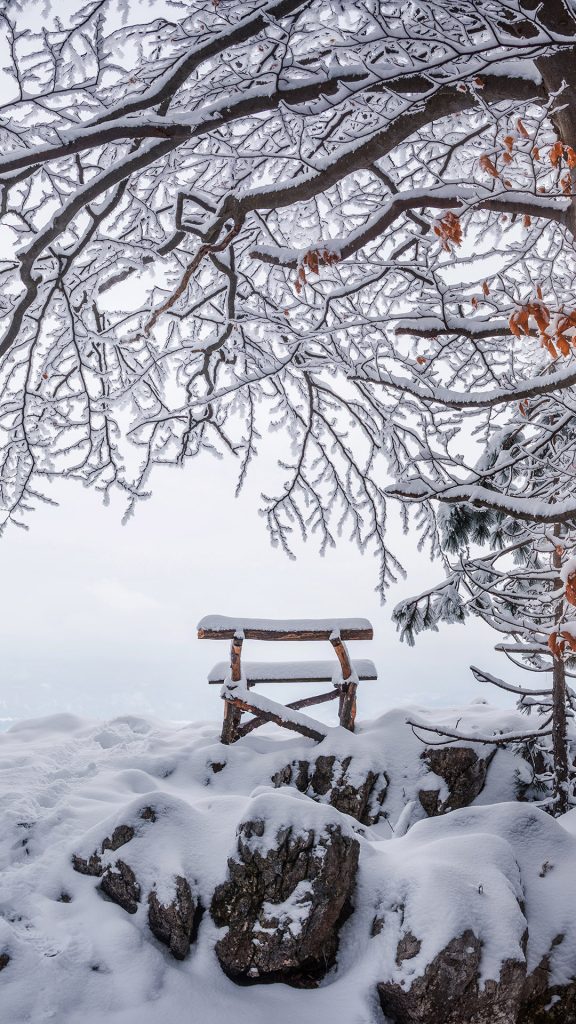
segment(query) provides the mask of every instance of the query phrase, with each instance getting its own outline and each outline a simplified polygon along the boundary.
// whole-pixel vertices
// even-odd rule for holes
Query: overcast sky
[[[180,470],[161,470],[153,480],[155,495],[141,506],[128,526],[121,526],[121,504],[104,509],[97,495],[72,484],[59,485],[60,508],[42,508],[31,517],[29,533],[11,529],[0,542],[2,676],[0,718],[27,717],[62,711],[97,717],[145,713],[175,719],[220,717],[219,688],[207,686],[206,677],[211,664],[228,656],[227,642],[198,642],[194,626],[207,613],[284,617],[367,616],[375,626],[375,642],[349,645],[353,653],[374,658],[380,677],[377,683],[366,683],[360,697],[359,716],[376,713],[396,703],[448,704],[483,697],[498,701],[500,692],[475,682],[468,669],[471,662],[511,677],[500,657],[492,652],[494,634],[479,623],[443,627],[440,633],[424,635],[413,649],[400,643],[390,619],[391,607],[403,596],[419,592],[440,576],[441,569],[416,552],[416,537],[404,538],[396,527],[397,548],[409,572],[408,580],[397,586],[383,608],[374,592],[377,571],[373,557],[363,556],[347,541],[321,559],[313,542],[300,547],[294,563],[269,544],[264,522],[257,514],[258,494],[266,485],[267,459],[255,462],[250,487],[240,499],[234,499],[234,465],[206,457]],[[332,657],[330,646],[245,643],[245,658]],[[266,695],[287,701],[286,687],[266,687]],[[311,694],[310,686],[290,689],[290,698]],[[329,720],[333,705],[325,705],[317,714]]]

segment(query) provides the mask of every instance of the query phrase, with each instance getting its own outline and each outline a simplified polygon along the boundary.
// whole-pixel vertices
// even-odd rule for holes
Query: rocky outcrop
[[[195,940],[203,911],[199,902],[193,895],[190,885],[186,879],[177,875],[174,898],[169,904],[161,903],[155,890],[150,891],[148,898],[148,922],[151,930],[158,940],[167,945],[175,959],[182,960],[187,956],[191,943]]]
[[[550,985],[550,964],[552,951],[564,941],[564,935],[560,934],[554,940],[550,954],[546,955],[535,970],[526,980],[522,995],[522,1004],[516,1024],[576,1024],[576,977],[567,986]]]
[[[550,956],[545,956],[536,970],[527,977],[525,961],[509,959],[502,964],[498,980],[489,979],[480,985],[482,943],[470,929],[448,944],[409,987],[396,983],[379,983],[378,990],[381,1005],[387,1019],[395,1024],[485,1024],[576,1024],[576,979],[566,986],[550,985]],[[397,945],[396,964],[418,955],[422,943],[410,933],[406,933]],[[558,936],[553,945],[559,944],[564,936]]]
[[[10,961],[10,956],[6,953],[0,953],[0,972],[7,967]]]
[[[378,993],[383,1011],[387,1018],[395,1024],[499,1024],[516,1024],[526,973],[525,961],[507,960],[502,965],[499,980],[487,980],[482,988],[480,984],[480,964],[483,944],[471,930],[467,930],[448,944],[427,967],[423,975],[415,979],[409,988],[392,982],[378,984]],[[397,963],[416,955],[420,948],[419,940],[410,935],[410,941],[401,948],[399,943],[396,958]]]
[[[136,913],[141,894],[139,885],[133,870],[124,860],[118,859],[113,866],[109,864],[105,867],[102,862],[102,856],[108,851],[114,852],[126,845],[133,839],[135,832],[133,827],[126,825],[119,825],[113,832],[111,836],[104,839],[100,847],[100,852],[94,851],[87,859],[73,855],[73,868],[80,873],[101,878],[100,889],[109,899],[116,903],[129,913]]]
[[[351,756],[339,759],[332,755],[319,755],[313,763],[303,760],[294,761],[283,768],[272,777],[273,784],[277,787],[288,785],[294,786],[297,790],[320,802],[327,803],[343,813],[351,815],[364,825],[376,824],[381,815],[381,806],[384,800],[388,784],[388,780],[385,773],[371,770],[357,773]]]
[[[118,859],[115,863],[115,867],[108,866],[102,874],[100,889],[102,893],[129,913],[136,914],[141,894],[141,890],[133,870],[124,860]]]
[[[239,830],[236,856],[228,861],[228,879],[215,890],[211,907],[212,916],[217,925],[227,927],[227,934],[216,943],[216,952],[222,968],[233,981],[244,984],[282,981],[297,987],[314,986],[335,963],[339,928],[350,913],[359,855],[359,841],[341,830],[339,824],[325,823],[314,829],[275,826],[260,818],[244,821]]]
[[[495,749],[485,759],[478,756],[473,749],[466,747],[441,747],[434,749],[428,749],[422,752],[421,757],[427,764],[431,771],[445,781],[448,787],[448,795],[444,800],[440,800],[440,790],[430,789],[421,789],[418,795],[419,800],[427,815],[431,817],[469,806],[481,792],[486,782],[487,771],[495,752]]]
[[[144,862],[148,864],[145,876],[150,877],[150,860],[155,861],[153,836],[142,837],[139,833],[140,822],[153,823],[157,820],[153,808],[146,807],[138,812],[138,826],[120,824],[102,842],[99,847],[86,857],[73,855],[72,861],[74,869],[82,874],[100,878],[99,889],[109,899],[131,914],[137,913],[142,897],[142,886],[138,880],[137,873],[142,866],[142,850],[138,855],[130,846],[138,835],[145,844]],[[151,888],[146,899],[148,907],[148,926],[156,938],[167,946],[174,957],[180,960],[185,958],[196,936],[203,909],[188,880],[182,875],[176,875],[172,885],[173,898],[164,902],[160,899],[156,885]],[[111,862],[109,854],[123,849],[123,857]],[[160,863],[155,874],[165,890],[166,884],[161,875]],[[128,860],[139,865],[135,870]]]

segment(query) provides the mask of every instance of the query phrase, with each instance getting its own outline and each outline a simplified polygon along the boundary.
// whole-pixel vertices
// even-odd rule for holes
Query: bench
[[[373,638],[373,628],[367,619],[325,619],[279,620],[206,616],[198,625],[198,639],[231,640],[230,662],[218,662],[208,675],[209,684],[221,685],[225,706],[221,741],[231,743],[269,721],[319,741],[325,738],[328,730],[322,724],[302,713],[300,709],[339,698],[339,722],[345,728],[353,732],[356,713],[356,694],[358,682],[378,679],[374,663],[367,659],[350,660],[345,642],[349,640],[369,640]],[[272,641],[330,641],[338,661],[241,662],[242,646],[245,639]],[[257,684],[332,682],[332,690],[283,705],[254,693],[252,688]],[[242,725],[243,712],[250,712],[254,717]]]

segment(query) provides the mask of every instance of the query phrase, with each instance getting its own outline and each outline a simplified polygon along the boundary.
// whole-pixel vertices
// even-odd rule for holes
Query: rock
[[[148,922],[151,930],[158,940],[168,946],[173,956],[179,960],[184,959],[189,951],[191,943],[195,940],[203,910],[198,900],[194,898],[190,885],[186,879],[179,875],[176,879],[176,890],[174,899],[168,904],[161,903],[155,890],[150,891],[148,898]]]
[[[177,855],[175,833],[181,836],[185,848],[189,820],[180,802],[172,802],[163,797],[159,808],[134,805],[127,809],[126,817],[135,824],[122,824],[114,827],[92,853],[88,853],[94,841],[93,834],[84,847],[85,856],[73,855],[72,861],[75,871],[100,878],[98,888],[103,895],[131,914],[136,914],[142,901],[147,903],[147,924],[157,939],[165,944],[176,959],[182,959],[188,954],[191,942],[195,940],[203,910],[184,872],[188,873],[189,867],[184,860],[183,873],[171,874],[166,879],[166,843],[168,839],[172,851]],[[174,894],[173,900],[163,903],[158,894],[158,882],[164,891],[171,885]],[[110,855],[122,849],[122,858],[114,859]],[[179,824],[175,831],[175,820]]]
[[[104,839],[100,848],[100,855],[96,850],[87,858],[82,858],[74,854],[72,859],[74,869],[83,874],[101,877],[100,890],[110,899],[131,914],[136,913],[140,896],[140,889],[133,871],[125,861],[118,859],[113,868],[110,864],[104,869],[101,857],[107,851],[116,851],[130,842],[135,834],[135,829],[128,825],[120,825],[114,829],[111,836]],[[150,820],[150,807],[141,812],[141,817]]]
[[[382,1009],[387,1018],[395,1024],[489,1024],[516,1024],[526,973],[525,963],[518,960],[508,960],[503,963],[498,981],[488,979],[482,988],[479,981],[482,944],[472,930],[466,930],[463,934],[453,939],[427,967],[423,975],[414,979],[409,988],[392,982],[378,984],[378,992]],[[401,950],[399,942],[396,958],[398,963],[407,958],[405,950]],[[420,941],[411,936],[409,945],[415,943]],[[411,955],[417,955],[420,945]]]
[[[99,889],[110,899],[131,914],[136,913],[140,899],[141,891],[134,872],[131,867],[119,858],[115,863],[116,870],[109,865],[102,875]]]
[[[397,947],[396,958],[396,964],[399,965],[408,959],[412,959],[419,954],[421,947],[421,941],[408,930],[400,939]],[[377,930],[372,934],[378,934]]]
[[[343,813],[349,814],[365,825],[375,824],[381,816],[381,806],[385,798],[388,782],[386,773],[367,770],[361,779],[353,781],[351,768],[353,760],[351,756],[339,759],[332,755],[319,755],[314,762],[300,760],[295,761],[279,770],[271,780],[276,787],[292,785],[301,792],[320,802],[328,803]]]
[[[359,842],[334,823],[320,823],[320,827],[306,829],[271,825],[261,818],[244,821],[239,830],[236,856],[228,861],[229,878],[215,890],[211,907],[212,916],[217,925],[227,927],[227,934],[216,943],[216,953],[223,969],[234,982],[245,984],[282,981],[297,987],[313,987],[335,963],[339,928],[351,911],[351,900],[358,864]]]
[[[440,815],[458,809],[469,806],[484,788],[488,768],[495,753],[494,749],[485,759],[479,758],[473,749],[466,747],[441,747],[422,751],[421,758],[426,761],[431,771],[446,782],[449,790],[448,796],[444,801],[440,801],[440,791],[431,789],[419,791],[419,801],[429,817]]]
[[[522,1004],[517,1024],[576,1024],[576,978],[566,986],[550,985],[550,968],[552,950],[542,960],[538,966],[526,980],[522,996]],[[564,935],[558,935],[553,943],[553,947],[560,945],[564,939]]]
[[[10,961],[10,956],[6,953],[0,953],[0,972],[7,967]]]
[[[72,860],[73,866],[76,871],[83,874],[99,877],[103,874],[104,869],[102,865],[101,857],[106,851],[110,851],[114,852],[126,844],[134,837],[135,831],[131,826],[125,825],[120,825],[114,829],[110,837],[106,837],[102,842],[99,853],[95,850],[87,859],[74,854]],[[146,808],[141,815],[142,818],[150,809]]]

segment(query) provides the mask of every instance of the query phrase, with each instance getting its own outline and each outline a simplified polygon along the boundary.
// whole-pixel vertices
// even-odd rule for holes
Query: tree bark
[[[566,687],[565,666],[562,657],[554,656],[553,661],[553,681],[552,696],[553,710],[552,733],[554,771],[553,796],[553,807],[555,815],[564,814],[568,809],[568,792],[569,774],[566,729]],[[560,552],[555,548],[552,558],[552,563],[555,570],[560,570],[562,561]],[[563,602],[560,596],[557,607],[556,618],[557,623],[562,619]],[[558,523],[554,529],[554,536],[560,540],[561,534],[561,528]],[[556,583],[557,587],[562,588],[562,582],[559,577]]]

